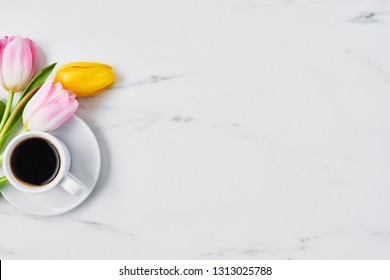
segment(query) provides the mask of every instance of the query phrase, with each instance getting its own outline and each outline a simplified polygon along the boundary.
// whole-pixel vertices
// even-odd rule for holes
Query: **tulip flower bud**
[[[15,37],[9,37],[5,36],[0,41],[0,81],[5,89],[11,92],[15,92],[23,90],[27,85],[33,76],[38,58],[36,46],[30,39],[26,38],[25,39],[19,36]]]
[[[105,89],[113,83],[115,79],[115,75],[112,71],[112,67],[108,65],[100,63],[90,62],[73,62],[75,63],[70,63],[63,66],[58,70],[55,77],[55,81],[61,83],[65,89],[72,91],[80,97],[92,95]]]
[[[28,130],[51,131],[59,127],[71,117],[77,109],[79,105],[76,99],[76,95],[75,94],[64,89],[59,82],[52,84],[54,77],[50,76],[42,86],[29,101],[23,111],[23,121],[24,125]]]

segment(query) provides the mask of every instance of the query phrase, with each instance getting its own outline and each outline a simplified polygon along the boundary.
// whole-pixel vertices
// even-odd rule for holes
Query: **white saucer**
[[[87,191],[80,196],[74,196],[68,193],[59,186],[45,192],[33,194],[20,191],[8,184],[2,188],[1,192],[6,200],[16,207],[23,211],[34,215],[45,216],[59,215],[67,212],[73,209],[82,203],[92,192],[97,182],[100,173],[101,159],[98,143],[92,131],[82,119],[76,116],[72,116],[68,121],[55,131],[49,132],[64,142],[69,149],[71,154],[72,160],[70,171],[87,186]]]

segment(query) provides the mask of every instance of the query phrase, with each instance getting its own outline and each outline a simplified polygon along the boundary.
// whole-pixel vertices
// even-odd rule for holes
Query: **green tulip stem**
[[[4,112],[2,118],[0,125],[0,131],[2,131],[4,127],[8,117],[9,116],[13,101],[14,93],[15,92],[9,91],[9,94],[7,104]]]
[[[0,133],[0,140],[2,139],[11,125],[18,113],[29,100],[41,86],[41,85],[34,88],[25,95],[24,96],[18,103],[7,120],[3,127],[3,128]]]

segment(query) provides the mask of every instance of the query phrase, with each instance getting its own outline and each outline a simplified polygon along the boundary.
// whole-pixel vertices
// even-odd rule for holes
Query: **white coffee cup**
[[[48,133],[39,131],[31,131],[29,132],[23,133],[15,137],[7,146],[4,152],[3,164],[3,168],[5,175],[12,186],[21,191],[31,193],[39,193],[47,191],[57,186],[61,186],[65,190],[72,195],[81,195],[86,189],[86,187],[79,179],[69,172],[71,164],[71,155],[69,150],[63,142],[54,136]],[[25,182],[16,176],[12,167],[12,159],[15,149],[23,142],[31,138],[40,138],[51,144],[56,150],[59,162],[59,166],[55,175],[49,182],[43,185],[34,185]]]

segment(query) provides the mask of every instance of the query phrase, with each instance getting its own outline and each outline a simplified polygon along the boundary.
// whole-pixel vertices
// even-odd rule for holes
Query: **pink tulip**
[[[30,100],[27,104],[23,112],[23,122],[25,127],[29,130],[49,131],[54,130],[60,126],[70,118],[78,108],[79,104],[76,99],[76,95],[69,91],[65,90],[59,82],[52,84],[55,75],[51,75]]]
[[[30,39],[26,38],[25,39],[19,36],[15,37],[9,37],[5,36],[0,41],[0,80],[4,88],[8,91],[14,92],[23,90],[27,85],[33,76],[38,58],[37,50],[35,44]]]

